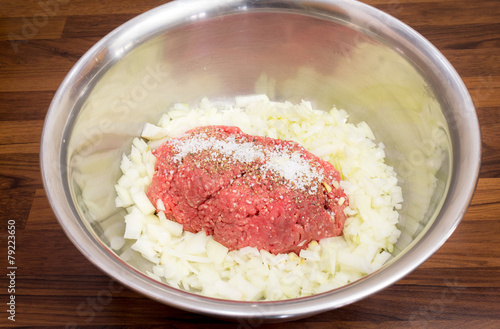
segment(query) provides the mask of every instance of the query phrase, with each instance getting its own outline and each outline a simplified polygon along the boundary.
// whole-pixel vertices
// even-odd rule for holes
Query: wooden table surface
[[[257,321],[230,323],[183,311],[160,304],[122,286],[109,278],[82,256],[64,234],[49,206],[42,183],[39,165],[39,143],[44,117],[56,89],[75,62],[96,42],[113,29],[133,17],[165,2],[161,0],[138,1],[134,0],[17,0],[0,0],[0,306],[0,326],[38,326],[70,328],[130,326],[178,328],[431,328],[500,328],[500,48],[500,0],[364,0],[370,4],[404,21],[431,41],[449,60],[464,80],[475,102],[482,130],[483,146],[482,166],[477,190],[471,205],[459,227],[438,252],[416,270],[392,286],[366,299],[339,309],[285,324],[263,325]],[[7,240],[9,220],[15,222],[15,280],[8,277]],[[10,295],[15,295],[15,323],[8,319]],[[9,290],[12,283],[16,286],[13,294]]]

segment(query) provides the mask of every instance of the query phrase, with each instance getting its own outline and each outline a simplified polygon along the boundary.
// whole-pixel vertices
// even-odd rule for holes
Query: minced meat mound
[[[346,194],[339,186],[340,174],[330,163],[315,156],[295,142],[244,134],[238,127],[216,126],[205,126],[188,131],[182,137],[170,139],[153,152],[156,158],[155,173],[147,194],[152,203],[158,207],[158,199],[162,200],[166,217],[183,225],[183,229],[194,233],[203,230],[231,251],[248,246],[266,250],[274,254],[293,252],[297,253],[308,246],[311,241],[341,235],[346,217],[343,211],[348,204]]]

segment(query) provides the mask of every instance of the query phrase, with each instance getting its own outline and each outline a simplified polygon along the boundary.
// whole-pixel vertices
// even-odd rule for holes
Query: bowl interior
[[[305,6],[295,2],[271,1],[264,5],[226,4],[192,1],[165,5],[134,19],[110,34],[87,53],[70,73],[58,92],[51,107],[53,121],[46,123],[44,138],[44,154],[57,153],[57,164],[47,170],[59,177],[68,211],[55,210],[68,234],[85,254],[96,263],[107,261],[126,264],[131,267],[121,272],[121,281],[133,277],[142,282],[138,285],[158,287],[158,283],[142,275],[151,265],[119,242],[124,229],[124,211],[116,208],[114,185],[121,174],[119,167],[122,153],[128,153],[132,139],[139,135],[144,122],[156,122],[164,111],[176,101],[195,105],[203,96],[213,100],[230,100],[237,95],[265,93],[273,100],[298,102],[302,99],[310,100],[317,109],[328,110],[334,105],[351,113],[351,122],[367,121],[379,142],[384,142],[388,165],[395,167],[403,192],[404,202],[400,214],[401,237],[395,247],[393,265],[412,249],[435,223],[440,220],[450,194],[459,188],[451,183],[456,182],[465,141],[460,140],[459,129],[474,130],[462,123],[476,115],[463,93],[463,83],[449,80],[455,73],[443,60],[438,52],[413,31],[391,17],[359,3],[314,1]],[[393,281],[415,267],[434,251],[430,248],[406,269],[398,272]],[[444,225],[440,245],[458,223],[459,218],[453,218]],[[88,240],[98,247],[98,255],[89,253]],[[380,282],[367,291],[365,295],[387,284]],[[47,146],[49,137],[63,143]],[[184,294],[166,287],[170,294]],[[70,216],[74,224],[60,219]],[[65,124],[55,127],[56,118]],[[341,306],[345,300],[330,307]]]

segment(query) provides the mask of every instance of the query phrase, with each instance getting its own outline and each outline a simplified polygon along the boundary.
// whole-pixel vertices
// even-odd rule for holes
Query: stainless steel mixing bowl
[[[92,263],[123,284],[160,302],[187,310],[225,318],[281,320],[303,317],[349,304],[387,287],[417,267],[442,245],[460,222],[471,199],[477,180],[480,163],[480,132],[473,102],[460,78],[445,58],[425,39],[406,25],[381,11],[355,1],[337,0],[290,1],[286,0],[195,0],[171,2],[145,13],[117,28],[88,51],[71,70],[56,93],[46,118],[42,139],[41,160],[43,179],[50,203],[68,237]],[[390,261],[381,269],[350,285],[325,293],[305,298],[273,302],[237,302],[207,298],[173,288],[152,279],[144,274],[149,265],[134,254],[125,252],[127,247],[120,238],[124,212],[114,206],[114,185],[120,174],[119,164],[122,152],[128,152],[132,138],[140,134],[144,122],[156,122],[162,112],[175,102],[197,103],[201,98],[228,99],[232,96],[265,92],[271,99],[297,101],[303,98],[311,101],[318,109],[329,109],[334,105],[351,113],[351,122],[365,121],[371,126],[377,139],[386,145],[387,161],[398,173],[405,200],[401,213],[401,235]]]

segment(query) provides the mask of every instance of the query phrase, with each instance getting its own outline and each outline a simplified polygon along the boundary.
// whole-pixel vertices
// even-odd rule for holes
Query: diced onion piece
[[[122,248],[125,243],[125,239],[119,236],[115,236],[110,239],[110,244],[111,248],[115,250],[120,250],[118,249]]]
[[[320,255],[316,252],[311,251],[306,249],[302,249],[304,250],[301,250],[299,255],[302,259],[303,258],[315,261],[319,261],[320,259]]]
[[[130,158],[133,163],[137,164],[141,164],[142,162],[142,156],[140,151],[133,145],[131,148]]]
[[[165,211],[166,210],[165,206],[163,202],[160,198],[158,198],[156,208],[157,206],[157,209],[161,211]]]
[[[183,225],[168,219],[167,219],[164,213],[160,211],[158,214],[159,220],[160,218],[160,223],[172,236],[176,236],[177,237],[181,236],[183,231]]]
[[[381,268],[384,263],[391,257],[391,254],[390,253],[386,251],[381,251],[383,252],[379,253],[375,256],[373,261],[371,265],[372,266],[372,270],[375,271]]]
[[[261,102],[265,103],[269,102],[269,98],[266,95],[262,94],[259,94],[255,95],[239,96],[235,97],[235,102],[236,106],[241,107],[245,107],[251,104],[258,103],[256,102]]]
[[[125,220],[126,226],[124,236],[124,238],[129,239],[138,239],[142,232],[144,219],[144,215],[137,207],[133,207],[131,213],[125,215]]]
[[[219,295],[226,298],[234,300],[241,300],[243,296],[241,292],[239,290],[228,283],[221,280],[215,282],[215,286]]]
[[[129,158],[124,154],[122,156],[122,160],[120,166],[120,170],[121,168],[122,173],[124,173],[129,169],[131,168],[132,164]]]
[[[146,152],[148,150],[148,146],[146,142],[142,139],[137,137],[133,139],[133,144],[141,154]]]
[[[348,252],[343,251],[339,252],[338,259],[339,265],[345,270],[353,270],[361,273],[366,274],[371,272],[371,267],[365,258]]]
[[[189,232],[185,232],[184,237],[183,245],[180,249],[185,253],[190,255],[194,255],[201,254],[206,252],[206,246],[208,238],[204,231],[201,231],[195,234]]]
[[[149,238],[153,241],[158,243],[163,244],[167,243],[170,239],[170,235],[169,232],[162,226],[163,225],[150,223],[146,225],[146,230]]]
[[[269,275],[267,283],[266,292],[265,291],[267,299],[277,300],[282,299],[283,293],[281,286],[280,281],[278,277],[276,269],[272,269]]]
[[[238,273],[229,280],[228,283],[230,285],[237,288],[242,294],[242,299],[249,300],[255,300],[258,295],[262,293],[261,289],[253,285],[248,281],[239,273]]]
[[[154,213],[156,209],[155,208],[150,201],[146,195],[143,191],[137,191],[131,193],[131,196],[135,204],[139,209],[142,213],[146,215]]]
[[[168,134],[168,130],[165,129],[149,123],[146,123],[143,128],[142,132],[141,133],[141,137],[151,140],[160,139],[166,137]]]
[[[228,248],[224,246],[216,241],[212,239],[209,239],[206,245],[206,249],[207,255],[211,261],[215,264],[221,264],[226,256],[228,252]]]
[[[116,186],[115,184],[115,189],[119,198],[121,202],[121,207],[127,207],[133,204],[134,202],[129,192],[129,190],[117,184]]]
[[[143,257],[152,262],[156,264],[160,263],[159,262],[159,259],[157,255],[157,253],[154,248],[154,243],[145,236],[141,236],[131,247],[132,249],[137,251],[140,252]]]

